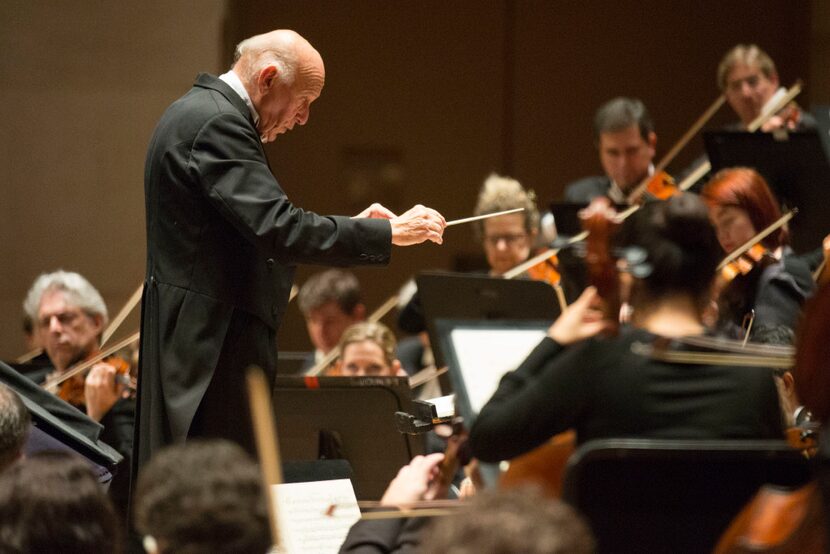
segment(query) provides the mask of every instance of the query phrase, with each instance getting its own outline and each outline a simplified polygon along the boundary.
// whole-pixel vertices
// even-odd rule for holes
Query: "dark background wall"
[[[9,53],[0,63],[0,88],[5,129],[0,130],[6,196],[1,215],[0,359],[15,356],[23,349],[19,333],[19,302],[37,272],[62,267],[80,270],[101,288],[115,312],[144,275],[142,164],[149,133],[166,105],[187,90],[196,71],[223,72],[235,43],[245,37],[276,28],[294,28],[311,41],[326,60],[327,80],[322,97],[313,106],[309,123],[266,147],[278,179],[296,204],[321,213],[356,213],[375,200],[397,211],[422,202],[453,218],[470,215],[481,180],[492,170],[510,174],[536,190],[541,207],[560,196],[567,181],[601,171],[592,142],[591,119],[598,105],[617,95],[639,96],[648,106],[657,125],[659,158],[718,95],[714,75],[721,54],[738,42],[758,42],[778,63],[783,84],[802,76],[808,85],[800,103],[830,102],[830,83],[827,78],[830,18],[822,1],[667,2],[647,0],[636,3],[492,0],[394,2],[375,0],[285,2],[242,0],[223,2],[148,2],[132,9],[100,2],[34,7],[23,1],[3,4],[0,41]],[[470,227],[456,227],[446,232],[445,244],[396,249],[389,267],[357,270],[371,310],[420,269],[453,267],[480,255]],[[299,311],[292,305],[280,334],[281,349],[297,350],[309,348]],[[678,169],[703,150],[698,136],[669,169]],[[733,118],[726,106],[711,123],[717,125]],[[319,268],[301,268],[298,283]]]

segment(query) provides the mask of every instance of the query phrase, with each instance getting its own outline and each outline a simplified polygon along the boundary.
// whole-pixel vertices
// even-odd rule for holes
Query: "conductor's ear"
[[[261,70],[258,76],[258,83],[260,90],[263,94],[267,93],[271,89],[275,82],[279,77],[279,73],[275,65],[269,65]]]

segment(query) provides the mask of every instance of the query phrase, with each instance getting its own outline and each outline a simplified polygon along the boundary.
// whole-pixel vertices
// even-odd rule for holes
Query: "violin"
[[[659,171],[649,178],[646,184],[645,193],[656,199],[665,200],[681,192],[678,188],[674,179],[666,171]]]
[[[561,275],[558,269],[558,259],[555,254],[532,266],[526,270],[529,277],[533,280],[545,282],[553,286],[559,285],[561,281]]]
[[[57,392],[57,396],[68,403],[77,407],[86,405],[85,396],[85,385],[86,373],[78,373],[60,384]],[[135,392],[135,384],[133,378],[131,378],[131,364],[121,357],[113,355],[102,360],[97,363],[105,363],[114,367],[116,371],[116,382],[123,385],[132,392]]]
[[[77,406],[85,404],[84,393],[84,381],[87,371],[96,364],[105,360],[115,365],[118,372],[117,379],[127,386],[131,394],[135,392],[135,384],[130,372],[130,364],[123,359],[112,355],[139,340],[140,333],[136,332],[118,343],[104,350],[84,361],[73,365],[57,375],[50,375],[42,385],[44,389],[53,394],[58,395],[64,384],[71,381],[75,383],[67,386],[64,399],[70,403]]]
[[[713,295],[723,307],[727,308],[726,312],[742,313],[746,311],[741,307],[746,305],[751,292],[755,289],[755,280],[761,277],[759,272],[753,273],[754,268],[763,268],[777,262],[778,258],[769,249],[763,245],[762,241],[775,231],[786,224],[799,211],[794,208],[769,225],[723,259],[716,269],[717,277]]]

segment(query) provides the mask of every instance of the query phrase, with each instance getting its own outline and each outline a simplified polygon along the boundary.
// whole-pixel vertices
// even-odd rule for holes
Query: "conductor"
[[[152,136],[144,168],[147,233],[147,266],[142,307],[142,330],[136,442],[136,457],[139,468],[161,446],[195,437],[224,437],[254,451],[245,392],[245,369],[252,364],[260,365],[272,380],[276,371],[276,333],[287,304],[296,263],[312,263],[330,266],[388,264],[392,244],[402,246],[431,241],[440,244],[446,221],[437,211],[418,205],[399,216],[376,203],[354,217],[318,215],[293,206],[270,170],[263,145],[308,120],[311,103],[320,96],[326,71],[320,54],[301,36],[290,30],[278,30],[246,39],[237,46],[231,70],[219,77],[200,73],[191,89],[166,110]]]

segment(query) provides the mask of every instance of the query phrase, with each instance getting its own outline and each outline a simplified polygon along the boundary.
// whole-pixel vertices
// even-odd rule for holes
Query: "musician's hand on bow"
[[[406,212],[397,217],[391,219],[392,233],[392,243],[399,246],[404,246],[422,243],[427,240],[440,244],[443,242],[442,235],[447,222],[442,215],[433,209],[421,205],[417,205]]]
[[[403,508],[408,504],[422,500],[432,500],[447,492],[439,490],[440,479],[438,477],[440,472],[439,465],[444,459],[444,453],[437,453],[424,456],[415,456],[408,465],[402,467],[395,478],[391,481],[380,502],[384,506],[397,506]]]
[[[87,415],[96,421],[100,421],[124,393],[125,385],[117,381],[116,377],[117,371],[112,365],[105,363],[98,363],[92,367],[85,380],[84,392]]]
[[[378,203],[374,203],[353,218],[367,218],[390,219],[397,217],[393,212]]]
[[[587,287],[576,301],[565,309],[549,329],[547,335],[561,345],[568,345],[596,335],[611,326],[611,322],[604,319],[602,312],[596,309],[596,304],[599,300],[596,287]]]

